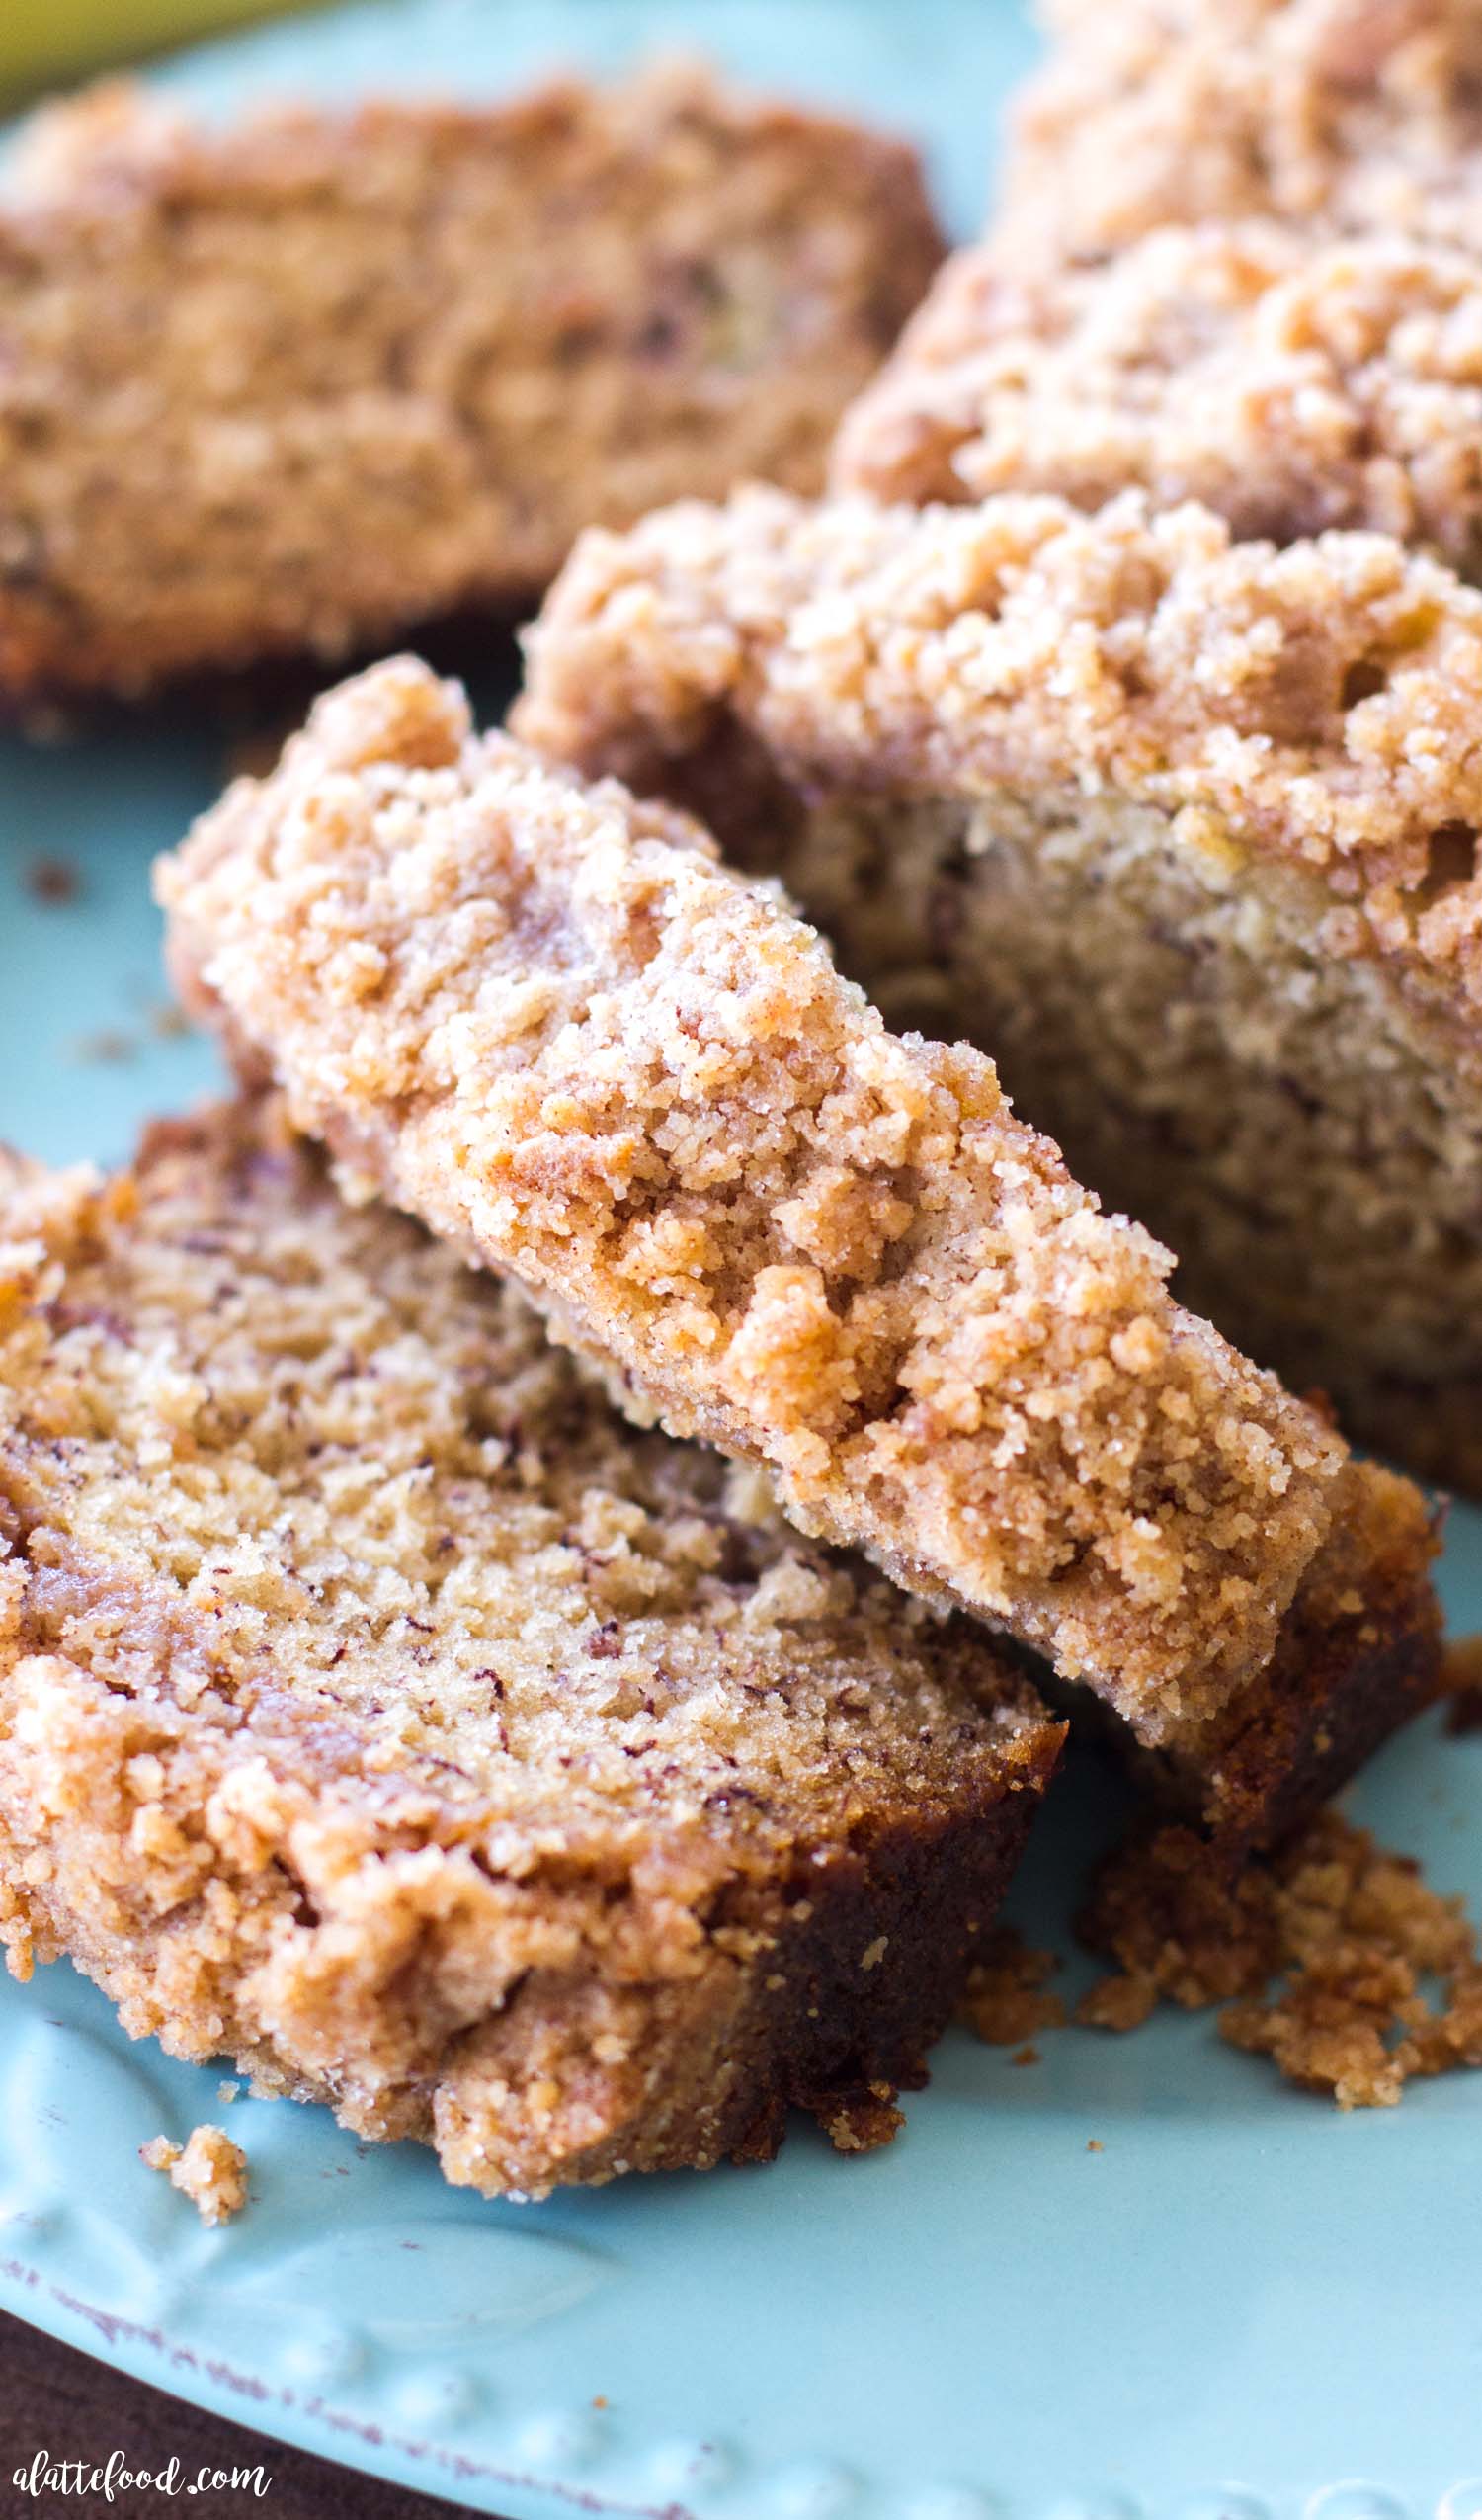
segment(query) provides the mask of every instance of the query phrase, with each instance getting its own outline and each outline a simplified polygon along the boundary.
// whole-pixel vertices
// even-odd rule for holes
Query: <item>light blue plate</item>
[[[519,2520],[570,2509],[737,2520],[1477,2520],[1482,2513],[1482,2080],[1415,2085],[1399,2112],[1340,2116],[1220,2044],[1210,2018],[1160,2019],[1131,2039],[1052,2035],[1033,2069],[953,2035],[893,2148],[848,2163],[801,2128],[772,2169],[641,2181],[519,2210],[450,2190],[418,2149],[364,2150],[319,2111],[216,2095],[218,2078],[127,2042],[99,1995],[62,1966],[0,1991],[0,2302],[124,2369],[303,2446]],[[143,1115],[181,1105],[214,1077],[204,1044],[164,1037],[147,861],[219,787],[221,739],[154,726],[70,748],[0,747],[0,1134],[52,1158],[124,1155]],[[744,72],[912,126],[931,146],[942,196],[959,226],[980,210],[997,101],[1030,49],[1021,19],[992,0],[705,0],[644,8],[619,0],[475,6],[429,0],[307,19],[197,54],[165,76],[212,105],[281,87],[485,87],[559,57],[616,65],[639,39],[703,43]],[[1482,1907],[1482,1743],[1445,1743],[1433,1723],[1393,1746],[1353,1797],[1358,1814]],[[1057,1795],[1015,1898],[1029,1938],[1069,1948],[1069,1914],[1116,1795],[1091,1761]],[[251,2209],[214,2235],[136,2154],[138,2143],[210,2117],[228,2124],[252,2161]],[[1444,1575],[1456,1623],[1482,1625],[1482,1516],[1457,1514]],[[38,856],[69,861],[83,881],[74,904],[38,903],[26,876]]]

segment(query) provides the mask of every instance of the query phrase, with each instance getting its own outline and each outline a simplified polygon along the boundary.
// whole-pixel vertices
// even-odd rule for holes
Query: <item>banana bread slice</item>
[[[1326,240],[1268,220],[1160,229],[1101,264],[1024,269],[993,239],[952,256],[884,370],[845,416],[831,462],[832,485],[886,500],[967,502],[1004,491],[1054,493],[1089,511],[1131,486],[1162,507],[1194,498],[1226,518],[1235,537],[1288,543],[1335,528],[1369,528],[1430,548],[1471,580],[1482,572],[1482,256],[1384,233]]]
[[[877,2139],[945,2018],[1053,1765],[1061,1730],[968,1622],[939,1623],[855,1560],[813,1549],[777,1518],[752,1474],[624,1423],[521,1300],[381,1209],[348,1209],[270,1104],[156,1128],[131,1169],[107,1182],[8,1162],[0,1182],[0,1916],[16,1967],[65,1951],[115,1998],[126,2028],[197,2059],[225,2051],[267,2087],[326,2101],[360,2134],[428,2141],[453,2181],[513,2194],[775,2147],[786,2102],[813,2107],[846,2146]]]
[[[816,490],[832,427],[920,297],[943,250],[911,151],[851,126],[734,95],[695,70],[666,68],[603,91],[568,82],[484,110],[378,101],[352,112],[274,109],[225,131],[196,126],[127,90],[106,88],[41,118],[0,219],[0,702],[144,690],[174,675],[243,667],[278,652],[341,653],[412,622],[474,608],[513,610],[536,597],[584,524],[628,521],[663,497],[718,493],[745,475]]]
[[[1443,1482],[1482,1493],[1482,884],[1475,838],[1482,825],[1482,596],[1385,536],[1336,534],[1274,551],[1194,506],[1152,518],[1134,495],[1085,517],[1056,499],[1002,497],[972,509],[809,506],[761,493],[716,512],[688,506],[581,547],[536,632],[525,730],[569,758],[698,801],[744,864],[781,875],[892,1021],[984,1043],[1023,1108],[1057,1137],[1077,1174],[1174,1247],[1186,1301],[1299,1387],[1329,1390],[1351,1430]]]
[[[1213,1742],[1256,1674],[1268,1674],[1283,1620],[1346,1503],[1346,1452],[1324,1423],[1169,1300],[1169,1258],[1138,1227],[1101,1214],[1049,1144],[1015,1117],[981,1054],[894,1036],[777,894],[721,868],[700,826],[610,782],[592,789],[502,735],[474,738],[460,693],[403,658],[327,695],[267,782],[240,781],[158,875],[178,978],[248,1062],[272,1067],[301,1124],[330,1143],[349,1185],[373,1186],[470,1255],[514,1271],[568,1336],[613,1368],[631,1405],[772,1469],[788,1512],[832,1541],[862,1544],[897,1581],[994,1620],[1096,1692],[1212,1806]],[[1425,1626],[1427,1528],[1418,1504],[1412,1608]]]
[[[1024,89],[1013,113],[1000,234],[1016,256],[1059,259],[1114,250],[1161,224],[1258,213],[1344,229],[1378,228],[1482,246],[1482,15],[1475,0],[1048,0],[1042,10],[1056,42],[1046,65]]]

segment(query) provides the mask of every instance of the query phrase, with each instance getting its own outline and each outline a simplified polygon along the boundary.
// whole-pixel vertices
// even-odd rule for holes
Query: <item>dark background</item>
[[[0,2513],[4,2520],[163,2520],[175,2510],[214,2520],[244,2520],[250,2512],[268,2520],[480,2520],[462,2506],[416,2494],[284,2445],[142,2385],[0,2312]],[[202,2468],[263,2467],[272,2486],[261,2500],[250,2490],[174,2498],[151,2491],[117,2493],[111,2506],[102,2495],[45,2494],[35,2497],[13,2486],[12,2478],[44,2448],[53,2460],[82,2460],[102,2467],[114,2451],[132,2469],[157,2469],[176,2456],[188,2480]]]

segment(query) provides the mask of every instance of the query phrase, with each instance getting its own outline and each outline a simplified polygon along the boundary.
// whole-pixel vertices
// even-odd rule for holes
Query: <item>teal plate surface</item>
[[[363,2148],[319,2111],[244,2098],[223,2110],[217,2076],[126,2041],[98,1993],[61,1966],[0,1990],[0,2302],[137,2376],[337,2459],[522,2520],[572,2508],[715,2520],[1477,2520],[1482,2513],[1482,2078],[1415,2085],[1399,2111],[1339,2115],[1219,2043],[1211,2017],[1159,2018],[1131,2039],[1052,2034],[1032,2068],[953,2034],[894,2147],[850,2163],[801,2127],[771,2169],[637,2181],[517,2209],[449,2189],[417,2148]],[[226,757],[219,733],[158,720],[68,747],[0,746],[0,1134],[51,1159],[123,1156],[144,1115],[181,1106],[214,1079],[207,1049],[165,1028],[146,864],[218,790]],[[643,8],[622,0],[473,6],[419,0],[302,20],[192,55],[161,75],[213,107],[291,86],[333,96],[375,85],[485,91],[560,58],[613,67],[642,46],[702,43],[742,72],[913,128],[930,146],[941,197],[959,227],[979,212],[999,99],[1031,48],[1020,16],[991,0],[707,0]],[[1392,1746],[1351,1798],[1357,1814],[1482,1912],[1482,1741],[1445,1742],[1433,1722]],[[1117,1787],[1086,1758],[1054,1799],[1014,1900],[1029,1939],[1062,1948],[1090,1856],[1116,1822]],[[203,2117],[226,2122],[251,2156],[252,2205],[213,2234],[135,2153],[158,2131],[182,2137]],[[1443,1576],[1454,1623],[1482,1626],[1482,1515],[1456,1513]],[[36,898],[37,860],[62,861],[80,880],[75,900]]]

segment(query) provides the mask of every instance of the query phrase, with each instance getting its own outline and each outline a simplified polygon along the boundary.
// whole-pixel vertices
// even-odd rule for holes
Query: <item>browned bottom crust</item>
[[[593,2141],[543,2164],[523,2193],[604,2181],[627,2171],[711,2166],[727,2156],[758,2161],[777,2153],[789,2106],[814,2114],[842,2151],[871,2148],[896,2131],[895,2092],[924,2085],[926,2052],[949,2020],[969,1965],[1010,1882],[1061,1737],[1048,1725],[1018,1790],[989,1806],[929,1821],[913,1814],[825,1853],[799,1844],[794,1865],[734,1927],[759,1949],[751,1969],[709,1968],[693,1985],[633,1985],[612,2000],[612,2035],[628,2045],[620,2112],[610,2091],[592,2091]],[[480,2134],[508,2066],[509,2149],[539,2159],[542,2062],[558,2074],[594,2023],[552,2015],[543,2053],[494,2019],[457,2033],[415,2080],[376,2090],[373,2058],[350,2053],[378,1958],[374,1950],[275,1968],[269,2020],[262,2020],[250,1983],[267,1938],[302,1918],[298,1886],[281,1874],[275,1906],[234,1954],[224,1947],[219,1911],[258,1887],[230,1879],[184,1910],[151,1917],[144,1884],[121,1895],[119,1876],[130,1859],[96,1813],[127,1803],[126,1768],[166,1745],[141,1733],[138,1710],[96,1687],[83,1719],[93,1759],[84,1808],[37,1827],[44,1790],[8,1755],[0,1788],[0,1920],[18,1972],[64,1953],[115,2001],[131,2036],[156,2035],[169,2053],[200,2062],[224,2055],[262,2089],[329,2104],[344,2125],[370,2139],[416,2139],[435,2146],[449,2178],[493,2192],[522,2193],[486,2152]],[[402,1986],[385,1988],[389,2040],[393,2000],[411,2019],[432,2009],[451,1954],[432,1951],[430,1918],[404,1953]],[[340,2020],[323,2021],[329,1976],[337,1974]]]
[[[1035,1681],[1078,1724],[1101,1733],[1152,1798],[1199,1827],[1222,1863],[1235,1870],[1252,1852],[1281,1844],[1317,1812],[1397,1730],[1445,1692],[1441,1613],[1431,1578],[1443,1516],[1428,1510],[1412,1484],[1371,1463],[1353,1463],[1337,1528],[1283,1624],[1276,1652],[1217,1721],[1155,1750],[1141,1744],[1105,1703],[1035,1667]]]

